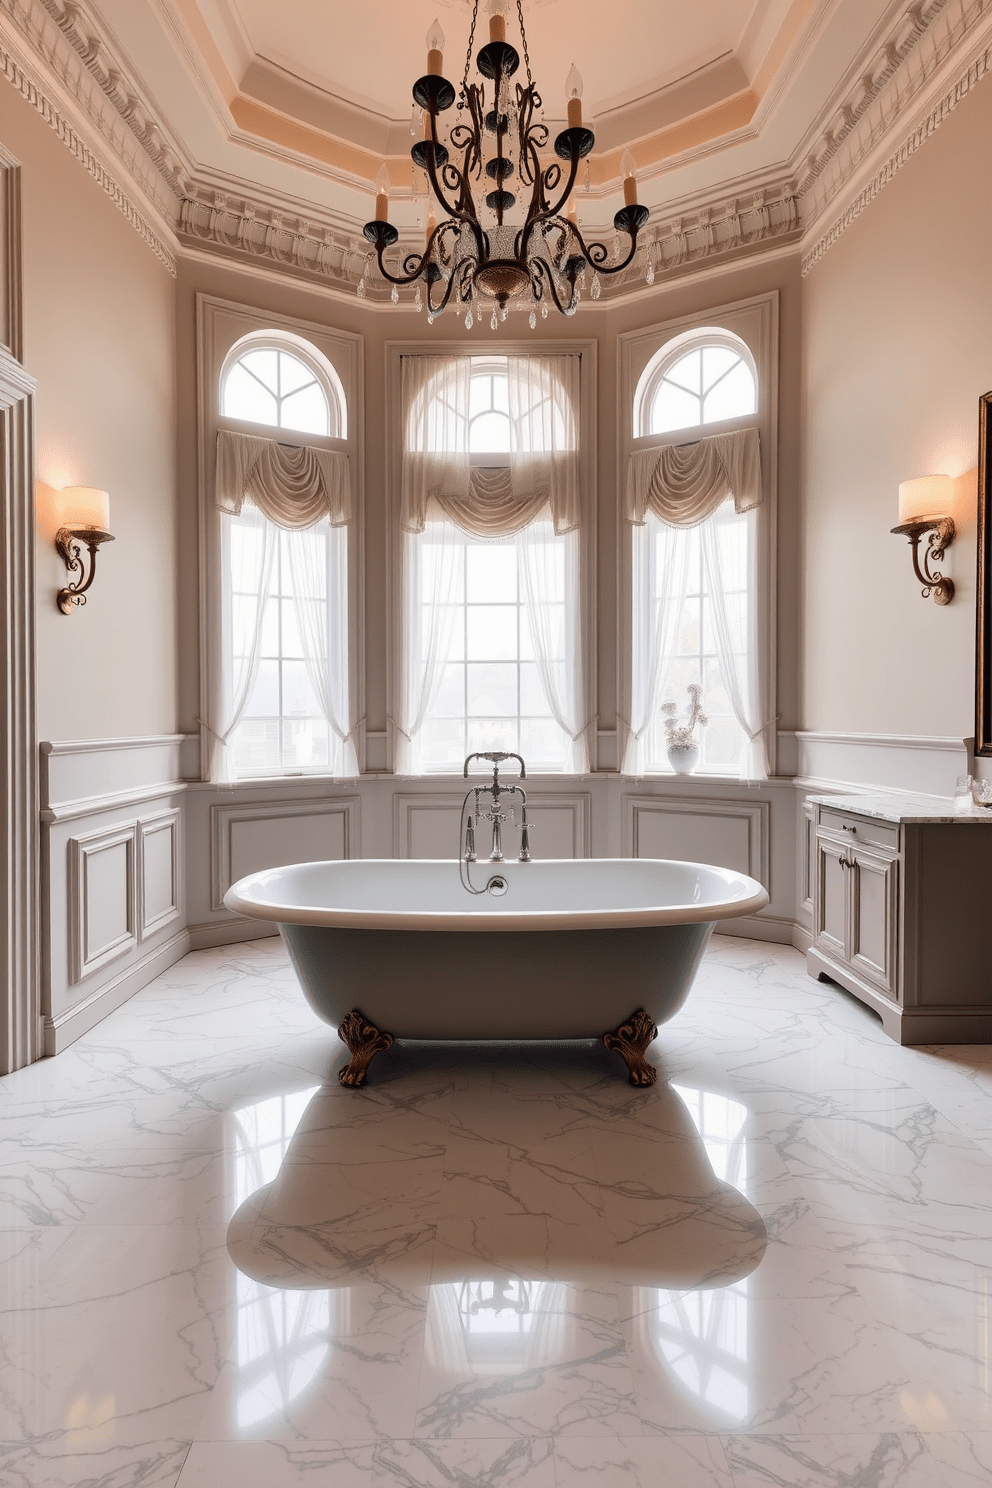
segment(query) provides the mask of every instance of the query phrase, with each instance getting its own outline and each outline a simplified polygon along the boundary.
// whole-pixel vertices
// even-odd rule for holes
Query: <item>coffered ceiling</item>
[[[419,233],[425,210],[422,177],[410,167],[412,84],[426,66],[425,34],[436,17],[446,33],[444,73],[458,83],[465,67],[471,0],[174,0],[0,0],[0,59],[9,79],[65,117],[129,199],[152,245],[168,259],[185,244],[268,258],[289,270],[354,280],[363,249],[360,226],[372,215],[372,183],[384,160],[392,178],[390,216],[407,239]],[[814,258],[861,199],[870,199],[888,155],[941,117],[942,102],[983,75],[992,42],[991,0],[614,0],[522,0],[532,66],[553,136],[564,118],[566,72],[573,61],[584,78],[583,113],[595,123],[596,147],[580,180],[579,216],[589,227],[607,226],[620,200],[620,154],[629,144],[638,162],[640,198],[652,211],[649,236],[660,272],[681,271],[703,258],[796,241]],[[507,38],[518,44],[519,26],[511,12]],[[483,14],[475,47],[488,35]]]

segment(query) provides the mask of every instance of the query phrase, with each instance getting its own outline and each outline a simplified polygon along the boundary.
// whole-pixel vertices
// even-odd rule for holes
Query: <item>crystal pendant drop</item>
[[[537,320],[536,312],[532,309],[529,316],[529,325],[532,330],[536,328]]]
[[[621,250],[621,242],[619,232],[615,232],[613,237],[612,250],[614,259],[619,259]]]
[[[432,326],[434,322],[434,314],[429,312],[427,316],[427,322],[428,326]]]
[[[468,331],[472,329],[474,322],[473,312],[472,312],[471,306],[466,313],[465,320],[465,327]]]
[[[655,278],[654,260],[649,257],[647,267],[645,278],[648,285],[653,285]]]
[[[599,300],[601,293],[601,283],[598,273],[594,273],[592,281],[590,293],[593,300]]]
[[[541,309],[541,315],[542,319],[547,319],[549,311],[547,304],[542,304]]]
[[[364,273],[358,284],[357,289],[357,297],[365,299],[366,289]]]
[[[492,313],[491,322],[491,328],[494,332],[497,328],[498,323],[497,318],[497,314],[495,306]]]
[[[398,288],[395,284],[392,288],[391,297],[391,302],[395,305],[399,303],[399,293]]]
[[[507,318],[508,314],[508,307],[504,305],[501,309],[499,318],[501,322],[505,322]]]
[[[422,312],[423,308],[422,294],[420,285],[418,284],[416,289],[415,302],[415,307],[418,312]]]

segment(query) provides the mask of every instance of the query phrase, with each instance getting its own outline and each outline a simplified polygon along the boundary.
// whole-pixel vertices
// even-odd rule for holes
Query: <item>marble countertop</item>
[[[898,825],[925,823],[948,824],[992,824],[992,809],[975,806],[967,813],[957,813],[953,799],[914,794],[882,793],[876,794],[867,793],[851,795],[814,794],[807,798],[810,802]]]

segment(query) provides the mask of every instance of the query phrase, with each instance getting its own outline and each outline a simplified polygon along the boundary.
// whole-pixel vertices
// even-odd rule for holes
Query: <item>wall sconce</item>
[[[899,489],[899,524],[890,531],[909,537],[914,571],[922,587],[922,598],[932,597],[938,605],[945,606],[952,600],[955,590],[953,581],[930,569],[930,560],[941,561],[956,534],[955,522],[947,513],[951,507],[954,481],[947,475],[930,475],[901,482]],[[925,533],[930,533],[921,568],[918,547]]]
[[[103,543],[115,540],[109,529],[109,494],[101,490],[85,487],[67,487],[56,493],[59,525],[55,538],[55,545],[70,574],[79,573],[79,579],[58,591],[57,604],[63,614],[70,615],[75,608],[86,603],[86,593],[94,579],[97,548]],[[81,545],[85,545],[89,553],[89,572],[84,581],[85,570]]]

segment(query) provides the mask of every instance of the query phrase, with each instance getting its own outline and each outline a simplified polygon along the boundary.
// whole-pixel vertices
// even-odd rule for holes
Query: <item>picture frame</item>
[[[979,423],[977,558],[976,722],[975,755],[981,757],[992,757],[992,391],[980,398]]]

